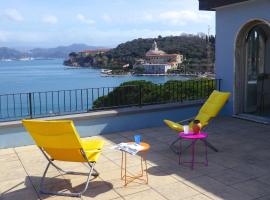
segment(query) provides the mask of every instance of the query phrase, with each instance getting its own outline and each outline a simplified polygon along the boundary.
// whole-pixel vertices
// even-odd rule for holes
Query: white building
[[[145,62],[137,65],[134,67],[140,67],[144,69],[144,73],[153,74],[165,74],[170,69],[177,69],[178,65],[182,63],[183,59],[183,55],[177,54],[167,54],[163,51],[158,49],[157,44],[155,41],[154,42],[151,49],[147,52],[146,53],[145,58],[146,56]]]
[[[144,73],[149,74],[163,74],[167,73],[168,70],[171,69],[171,65],[167,64],[144,64],[142,65],[144,69]]]

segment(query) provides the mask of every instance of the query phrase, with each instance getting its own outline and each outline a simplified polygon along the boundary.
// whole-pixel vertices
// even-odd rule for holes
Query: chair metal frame
[[[177,136],[177,139],[172,142],[169,147],[170,147],[170,148],[175,154],[179,155],[181,153],[177,150],[179,150],[179,148],[175,147],[175,144],[179,142],[181,141],[179,140],[183,139]],[[218,149],[216,147],[206,140],[204,141],[207,146],[208,147],[213,150],[213,151],[218,152]],[[186,122],[190,123],[193,119],[194,121],[194,116],[193,118],[189,118],[178,122],[176,122],[180,124],[181,123]],[[182,150],[182,152],[183,152],[188,149],[188,148],[192,146],[192,144],[189,145]]]
[[[52,162],[55,160],[50,158],[49,157],[46,152],[43,148],[39,147],[42,153],[48,161],[48,163],[46,167],[40,182],[40,187],[39,192],[42,194],[57,195],[64,196],[77,197],[81,197],[81,196],[87,189],[90,181],[90,177],[92,176],[96,177],[100,174],[94,169],[96,162],[89,162],[85,152],[83,149],[80,149],[80,151],[82,155],[88,164],[90,168],[89,173],[76,172],[70,171],[66,171],[62,169]],[[87,175],[87,178],[84,189],[79,192],[69,192],[71,193],[63,192],[55,192],[47,191],[43,189],[44,183],[48,170],[51,165],[64,174],[83,175]]]

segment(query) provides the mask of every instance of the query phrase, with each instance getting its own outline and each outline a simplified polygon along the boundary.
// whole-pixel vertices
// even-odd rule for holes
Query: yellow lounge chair
[[[184,120],[179,122],[175,122],[168,120],[165,119],[164,122],[171,128],[177,131],[178,133],[183,131],[183,127],[180,123],[189,122],[189,127],[191,128],[193,124],[193,120],[200,120],[202,127],[203,128],[208,125],[209,121],[213,118],[217,116],[219,112],[227,101],[231,93],[227,92],[221,92],[214,90],[208,98],[204,104],[199,111],[199,112],[196,117],[189,119]],[[176,140],[171,143],[170,147],[175,153],[179,153],[174,147],[175,143],[177,143],[180,139],[181,138],[177,138]],[[212,145],[209,142],[205,141],[210,148],[217,152],[218,150]]]
[[[22,122],[24,126],[30,134],[37,145],[48,161],[48,164],[45,170],[42,178],[40,184],[40,193],[56,195],[71,196],[79,196],[86,191],[90,180],[90,176],[98,176],[98,172],[94,168],[95,164],[99,157],[104,143],[102,140],[95,139],[95,140],[80,139],[79,135],[76,130],[73,121],[68,120],[58,121],[52,121],[30,120],[23,120]],[[44,179],[48,170],[50,165],[54,166],[55,168],[64,173],[77,175],[80,174],[84,174],[86,173],[72,172],[68,172],[63,170],[57,166],[52,162],[55,160],[73,162],[84,162],[88,164],[90,168],[85,186],[82,191],[77,193],[55,192],[46,191],[43,189]]]

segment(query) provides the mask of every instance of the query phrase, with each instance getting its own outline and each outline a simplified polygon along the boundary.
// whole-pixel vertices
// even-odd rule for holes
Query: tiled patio
[[[87,191],[82,197],[82,199],[97,199],[107,200],[114,199],[118,200],[123,199],[156,200],[167,199],[174,200],[178,199],[193,200],[223,199],[248,200],[254,199],[263,200],[270,199],[270,127],[265,125],[244,121],[237,119],[224,117],[220,117],[213,121],[207,130],[210,136],[208,140],[219,148],[220,152],[216,153],[209,149],[209,166],[196,165],[193,171],[187,166],[178,166],[178,157],[169,150],[169,143],[177,137],[175,132],[166,127],[153,128],[112,134],[101,136],[107,142],[102,155],[95,168],[100,172],[100,176],[92,181]],[[39,182],[47,162],[43,156],[35,146],[27,146],[18,148],[4,149],[0,150],[0,183],[1,199],[25,199],[29,200],[36,199],[74,199],[72,198],[41,195],[37,193],[39,185]],[[131,183],[126,187],[123,186],[123,182],[120,178],[120,173],[121,153],[110,149],[113,144],[133,140],[134,133],[140,133],[145,141],[152,145],[148,155],[148,163],[149,183],[147,186],[138,180]],[[60,175],[58,171],[51,168],[49,175],[54,178],[47,180],[47,188],[58,191],[66,189],[76,190],[81,189],[86,177],[70,175]],[[128,169],[130,173],[136,173],[140,167],[139,156],[128,156]],[[87,171],[87,166],[79,163],[70,163],[58,162],[61,167],[78,171]],[[203,146],[198,146],[197,159],[203,159]],[[190,152],[186,152],[184,158],[189,159]]]

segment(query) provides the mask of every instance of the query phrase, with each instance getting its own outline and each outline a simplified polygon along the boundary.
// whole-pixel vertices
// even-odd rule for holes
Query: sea
[[[101,76],[101,69],[93,68],[75,68],[64,66],[62,59],[55,59],[53,60],[40,60],[18,61],[0,61],[0,94],[7,94],[31,92],[39,92],[57,90],[84,89],[83,88],[109,87],[113,87],[127,81],[136,80],[146,80],[155,83],[164,83],[169,80],[184,80],[188,78],[181,76],[133,76],[129,75],[123,76],[109,76],[107,77]]]
[[[55,59],[53,60],[40,60],[18,61],[0,61],[0,121],[7,121],[24,118],[51,116],[75,113],[86,112],[92,109],[93,102],[101,96],[108,94],[112,90],[105,90],[101,87],[107,87],[114,88],[124,82],[134,80],[143,80],[150,81],[154,83],[164,83],[170,80],[185,80],[189,78],[181,76],[134,76],[130,75],[122,76],[112,76],[104,77],[101,73],[101,69],[95,68],[78,68],[63,66],[63,59]],[[94,89],[87,89],[89,88],[96,88]]]

